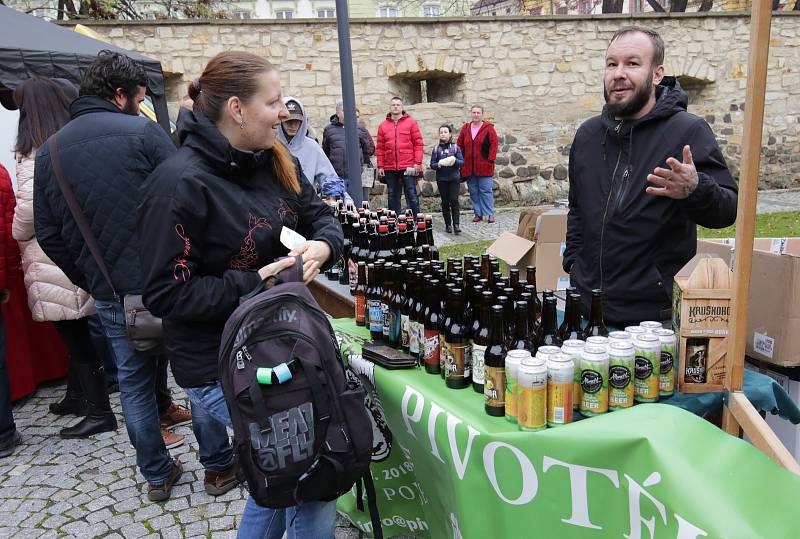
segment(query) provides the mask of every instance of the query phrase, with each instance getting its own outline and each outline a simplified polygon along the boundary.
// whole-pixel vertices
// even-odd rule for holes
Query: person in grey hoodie
[[[278,139],[287,146],[291,154],[299,160],[304,177],[319,191],[320,186],[325,177],[337,175],[334,168],[318,143],[307,136],[308,118],[303,105],[295,96],[284,97],[284,102],[289,112],[289,118],[281,123],[281,127],[278,131]]]

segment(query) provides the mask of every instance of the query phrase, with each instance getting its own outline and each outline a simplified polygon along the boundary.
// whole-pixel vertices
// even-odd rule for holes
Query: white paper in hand
[[[291,251],[303,243],[307,241],[306,238],[292,229],[285,226],[283,226],[280,235],[280,241],[285,247]]]

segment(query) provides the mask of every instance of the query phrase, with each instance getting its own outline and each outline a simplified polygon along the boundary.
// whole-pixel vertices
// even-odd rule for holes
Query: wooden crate
[[[730,305],[732,281],[731,273],[726,262],[714,255],[706,253],[699,253],[693,258],[676,274],[673,289],[673,326],[679,340],[678,385],[679,391],[686,393],[713,392],[724,392],[725,363],[731,311]],[[687,368],[693,368],[691,358],[703,348],[686,346],[693,338],[707,344],[705,348],[705,363],[706,383],[691,382],[687,373]]]

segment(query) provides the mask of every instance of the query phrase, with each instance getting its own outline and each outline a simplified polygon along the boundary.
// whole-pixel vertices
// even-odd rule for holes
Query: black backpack
[[[227,321],[221,340],[219,375],[233,424],[237,457],[251,494],[258,505],[274,508],[284,508],[306,502],[335,500],[358,483],[359,493],[364,480],[376,537],[380,537],[380,526],[369,467],[373,448],[373,432],[365,401],[365,391],[357,376],[345,369],[334,332],[325,314],[302,282],[302,261],[298,256],[298,262],[275,279],[271,277],[245,298]]]

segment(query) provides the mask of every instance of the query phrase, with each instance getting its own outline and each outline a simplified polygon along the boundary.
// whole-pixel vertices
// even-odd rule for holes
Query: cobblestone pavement
[[[148,502],[144,493],[145,483],[135,466],[135,452],[130,445],[123,421],[116,432],[99,434],[88,440],[63,440],[58,437],[58,430],[77,421],[73,416],[62,418],[49,414],[47,405],[60,399],[64,391],[63,383],[40,387],[33,396],[14,405],[14,418],[24,440],[11,457],[0,459],[0,538],[103,537],[133,539],[141,537],[154,538],[184,538],[192,537],[233,538],[246,501],[245,489],[237,488],[217,498],[206,495],[203,485],[203,471],[198,459],[196,442],[189,426],[176,428],[176,432],[186,435],[186,444],[170,451],[183,463],[184,475],[173,490],[170,500],[161,504]],[[359,531],[340,516],[337,522],[336,539],[357,539]],[[170,379],[174,400],[187,405],[185,396]],[[118,419],[123,419],[118,394],[113,394],[112,404]]]

